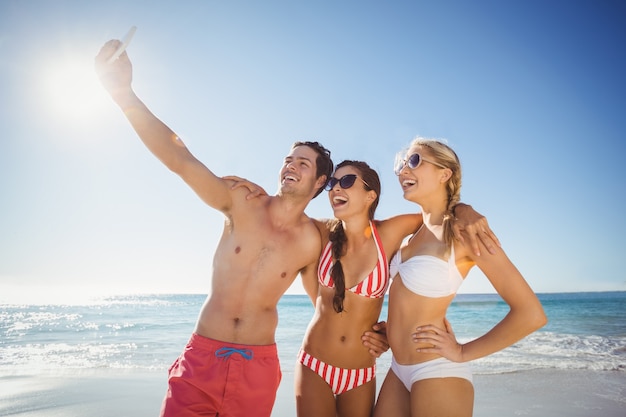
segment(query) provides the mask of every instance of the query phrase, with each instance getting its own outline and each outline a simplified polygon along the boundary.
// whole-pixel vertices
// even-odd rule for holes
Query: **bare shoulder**
[[[328,225],[324,221],[308,217],[307,215],[303,215],[301,224],[304,231],[313,238],[314,238],[318,241],[322,239],[323,237],[328,235]]]
[[[230,192],[235,194],[232,197],[232,204],[229,210],[222,212],[226,215],[227,223],[230,228],[236,227],[239,235],[249,233],[255,234],[260,233],[270,233],[271,223],[269,212],[269,208],[274,197],[265,195],[247,199],[247,191],[243,191],[237,189]]]
[[[293,259],[299,259],[303,262],[301,267],[316,262],[321,251],[322,243],[322,236],[323,226],[317,221],[305,215],[303,215],[298,223],[294,226],[289,228],[286,236],[288,244],[287,251],[292,254]]]
[[[272,200],[276,198],[276,196],[271,196],[266,194],[258,195],[251,197],[250,191],[244,187],[235,188],[230,190],[232,197],[233,205],[233,209],[237,210],[248,211],[253,210],[268,209]]]
[[[330,219],[311,219],[317,228],[321,237],[323,241],[327,241],[328,239],[330,229],[332,221],[334,220]]]

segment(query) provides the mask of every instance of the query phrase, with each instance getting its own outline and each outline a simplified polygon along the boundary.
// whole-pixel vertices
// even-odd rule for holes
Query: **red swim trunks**
[[[207,338],[194,333],[183,352],[169,369],[169,387],[161,409],[161,417],[191,417],[200,416],[243,417],[270,416],[282,375],[278,358],[276,345],[246,345],[223,342]]]

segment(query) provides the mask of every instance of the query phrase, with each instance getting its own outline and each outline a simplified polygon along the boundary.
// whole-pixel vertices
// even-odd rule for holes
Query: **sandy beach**
[[[145,417],[158,415],[160,405],[166,386],[166,378],[163,372],[122,373],[118,372],[79,372],[74,374],[60,375],[15,376],[0,378],[0,416],[41,417],[95,417],[117,415]],[[474,415],[478,417],[533,416],[540,417],[555,417],[559,416],[578,417],[623,417],[626,413],[626,372],[610,372],[542,370],[519,372],[503,375],[475,375],[476,399]],[[286,417],[295,416],[295,405],[293,397],[293,373],[285,372],[283,378],[272,417]],[[382,381],[383,374],[379,374],[379,385]]]

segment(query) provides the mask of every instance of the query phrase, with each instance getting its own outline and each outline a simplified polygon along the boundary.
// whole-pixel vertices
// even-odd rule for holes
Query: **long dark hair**
[[[332,249],[333,265],[331,269],[331,276],[334,282],[335,288],[335,294],[333,298],[333,308],[338,313],[344,311],[343,302],[345,298],[345,278],[341,262],[341,258],[344,254],[347,237],[344,230],[342,221],[336,219],[331,225],[329,239],[332,244]],[[360,184],[368,191],[373,190],[376,194],[376,198],[369,207],[368,216],[369,220],[373,220],[376,208],[378,204],[381,191],[381,185],[379,177],[376,171],[370,167],[367,163],[360,161],[345,160],[338,164],[336,169],[347,166],[352,166],[358,171],[363,181],[356,181]]]

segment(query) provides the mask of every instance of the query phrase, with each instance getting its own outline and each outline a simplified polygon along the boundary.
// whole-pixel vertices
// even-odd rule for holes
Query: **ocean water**
[[[135,295],[100,298],[79,304],[0,304],[0,376],[66,373],[88,370],[166,370],[186,344],[205,296],[201,295]],[[550,322],[545,327],[505,350],[473,362],[472,367],[475,374],[497,374],[533,369],[575,369],[626,372],[626,292],[602,292],[598,293],[564,293],[539,295]],[[507,313],[509,307],[496,295],[461,294],[452,302],[448,317],[460,342],[471,340],[487,331]],[[307,296],[285,295],[279,304],[279,325],[276,336],[283,373],[293,372],[296,355],[306,327],[313,313],[313,308]],[[378,360],[378,372],[384,374],[390,365],[391,355],[388,351]],[[386,303],[380,318],[386,318]]]

